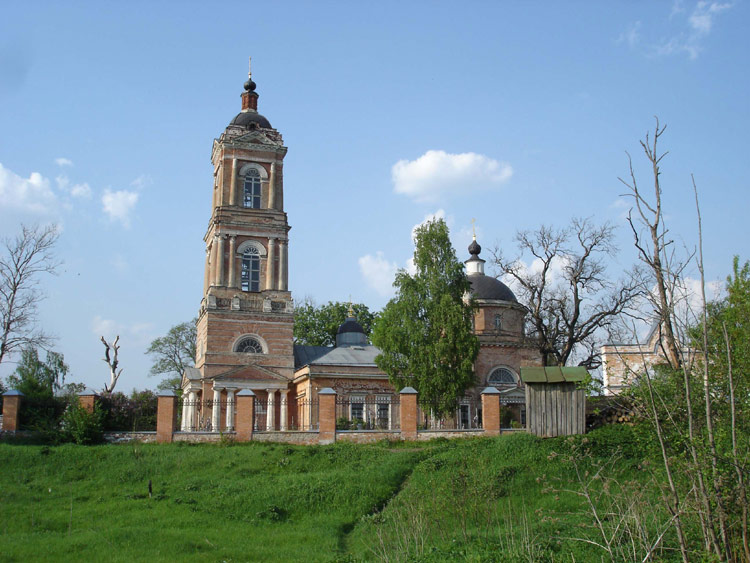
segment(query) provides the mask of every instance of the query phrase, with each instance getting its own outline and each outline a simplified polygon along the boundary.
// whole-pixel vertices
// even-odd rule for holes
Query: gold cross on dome
[[[248,62],[248,77],[251,78],[252,76],[251,65],[251,61],[252,57],[250,55]]]
[[[475,218],[472,218],[471,220],[472,226],[473,240],[476,240],[475,221],[476,222]]]

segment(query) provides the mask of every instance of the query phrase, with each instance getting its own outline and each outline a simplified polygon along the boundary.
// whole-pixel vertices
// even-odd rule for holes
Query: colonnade
[[[224,425],[221,425],[221,416],[222,394],[223,388],[218,387],[213,389],[213,396],[212,401],[205,401],[205,407],[210,408],[210,427],[206,418],[198,419],[199,415],[198,407],[201,402],[198,398],[197,391],[191,390],[183,393],[182,416],[180,429],[184,432],[203,430],[216,432],[225,431],[233,431],[235,426],[235,410],[236,400],[235,395],[240,389],[226,389],[226,413]],[[266,430],[273,430],[288,431],[288,389],[266,389],[268,397],[266,403],[265,422]],[[279,425],[276,424],[276,394],[278,390],[279,396]]]

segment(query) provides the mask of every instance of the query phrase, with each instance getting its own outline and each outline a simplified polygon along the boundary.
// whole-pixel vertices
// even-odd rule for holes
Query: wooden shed
[[[567,367],[552,366],[548,367],[521,367],[521,379],[526,385],[527,431],[543,437],[551,437],[585,433],[585,390],[578,387],[589,375],[584,367]]]

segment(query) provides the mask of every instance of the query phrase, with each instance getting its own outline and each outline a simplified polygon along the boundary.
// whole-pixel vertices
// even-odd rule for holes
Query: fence
[[[279,401],[271,401],[271,410],[269,414],[269,403],[267,399],[261,399],[255,398],[255,406],[253,428],[255,432],[286,431],[317,431],[319,427],[319,414],[318,401],[309,399],[289,399],[283,398]]]
[[[419,429],[424,430],[478,430],[483,428],[483,419],[482,404],[480,400],[468,399],[463,399],[457,406],[455,410],[452,414],[440,417],[435,416],[431,411],[418,406],[417,413],[417,424]]]
[[[478,432],[488,435],[498,435],[501,430],[501,392],[491,387],[482,391],[481,400],[463,399],[450,415],[438,418],[427,409],[423,410],[418,406],[418,395],[414,389],[406,388],[399,393],[378,395],[352,392],[342,396],[329,388],[319,390],[316,399],[288,398],[286,391],[266,397],[257,397],[249,390],[233,391],[221,400],[203,399],[194,390],[180,398],[170,391],[159,394],[156,427],[156,440],[160,442],[181,441],[215,441],[225,433],[238,440],[283,441],[293,443],[330,443],[336,441],[336,434],[349,441],[371,441],[383,439],[423,440],[441,436],[456,437]],[[8,391],[3,406],[3,430],[13,432],[19,429],[19,417],[23,396],[16,391]],[[96,395],[83,393],[79,398],[81,405],[93,412]],[[151,419],[150,400],[139,417]]]
[[[379,431],[391,431],[400,429],[400,403],[397,396],[389,395],[382,396],[351,396],[337,397],[335,414],[336,422],[336,430],[341,431],[358,431],[362,430]]]

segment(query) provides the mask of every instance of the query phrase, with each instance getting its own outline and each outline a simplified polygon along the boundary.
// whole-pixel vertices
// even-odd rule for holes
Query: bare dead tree
[[[691,362],[686,362],[685,345],[681,344],[676,325],[677,320],[677,302],[684,293],[681,289],[683,272],[695,253],[689,253],[687,259],[680,261],[675,258],[672,240],[668,238],[668,230],[664,223],[661,197],[660,164],[668,152],[659,153],[658,142],[666,129],[657,119],[652,139],[647,132],[645,140],[640,143],[652,171],[654,186],[653,200],[649,200],[640,189],[634,170],[631,156],[627,152],[630,180],[618,179],[630,189],[627,195],[634,200],[637,217],[633,218],[633,209],[628,216],[628,222],[634,237],[634,243],[640,259],[645,265],[642,294],[650,301],[658,327],[662,354],[671,368],[682,373],[685,398],[688,437],[687,446],[698,482],[697,493],[704,511],[700,518],[705,545],[719,557],[719,543],[714,526],[713,507],[706,485],[698,453],[698,439],[695,415],[693,411]],[[658,433],[661,434],[657,411],[655,407],[652,411]],[[650,376],[647,372],[645,380],[651,395],[652,391]],[[665,408],[666,415],[671,416],[669,408]],[[641,229],[647,232],[647,236],[642,236]],[[665,468],[669,461],[664,457]],[[651,396],[650,401],[655,405]]]
[[[118,358],[118,354],[120,347],[118,343],[119,341],[119,334],[111,345],[108,343],[102,335],[101,340],[105,347],[105,358],[102,359],[108,364],[110,371],[110,380],[109,385],[105,384],[105,393],[112,393],[119,378],[122,373],[122,368],[118,369],[119,362]]]
[[[545,226],[533,231],[519,231],[515,237],[519,253],[515,258],[506,259],[498,248],[493,251],[493,262],[500,274],[507,276],[515,282],[519,299],[528,309],[531,328],[538,341],[545,365],[565,365],[573,358],[580,359],[580,365],[593,369],[601,365],[597,336],[602,329],[607,329],[625,310],[640,290],[640,283],[630,274],[625,280],[615,283],[610,280],[605,261],[618,251],[614,243],[614,227],[608,223],[598,226],[588,219],[573,218],[569,227],[561,229]],[[534,258],[531,269],[521,260],[525,254]]]
[[[654,184],[654,200],[649,202],[640,190],[633,167],[631,155],[627,153],[629,164],[629,181],[619,178],[620,182],[629,188],[629,194],[623,194],[633,198],[638,215],[634,220],[632,210],[628,217],[628,221],[634,236],[635,246],[641,260],[647,267],[655,283],[656,301],[655,306],[660,329],[663,333],[665,346],[665,355],[672,368],[677,369],[681,367],[680,347],[673,328],[670,294],[670,276],[674,277],[676,272],[668,267],[668,250],[673,241],[667,239],[668,232],[664,225],[661,198],[662,192],[660,182],[660,164],[667,152],[659,154],[657,146],[659,139],[666,129],[666,126],[661,127],[656,117],[656,126],[652,140],[647,133],[645,140],[640,143],[652,168]],[[638,224],[648,232],[650,243],[645,241]]]
[[[30,227],[22,226],[20,234],[13,238],[7,238],[2,241],[0,260],[0,362],[21,348],[36,347],[49,348],[54,338],[37,327],[37,304],[45,297],[39,286],[41,274],[55,274],[60,262],[52,252],[60,234],[56,225]]]

